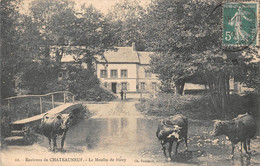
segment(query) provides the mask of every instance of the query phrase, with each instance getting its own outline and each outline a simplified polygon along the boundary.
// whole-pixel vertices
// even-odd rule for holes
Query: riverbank
[[[214,110],[213,106],[210,99],[210,96],[206,94],[195,95],[191,95],[177,96],[170,94],[158,94],[155,98],[145,99],[140,102],[136,104],[136,108],[145,115],[149,116],[158,117],[168,117],[180,113],[186,116],[190,119],[201,120],[207,120],[220,119],[221,117],[220,112]],[[250,94],[244,96],[234,95],[230,95],[230,101],[225,113],[226,115],[225,119],[231,119],[235,117],[239,114],[247,113],[246,112],[250,111],[258,120],[259,116],[258,108],[259,110],[259,104],[257,101],[260,99],[255,95]]]

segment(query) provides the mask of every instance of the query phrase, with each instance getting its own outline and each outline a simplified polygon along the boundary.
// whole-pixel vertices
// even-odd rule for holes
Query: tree
[[[187,0],[181,1],[161,0],[157,0],[152,2],[152,3],[148,9],[148,12],[143,22],[146,22],[144,29],[146,35],[146,39],[149,41],[149,47],[153,50],[162,54],[158,57],[152,57],[152,70],[162,78],[162,81],[174,82],[178,94],[182,95],[185,83],[195,74],[196,67],[192,65],[193,59],[192,54],[198,53],[205,50],[211,46],[216,44],[216,42],[219,36],[216,30],[220,25],[213,27],[210,24],[214,24],[219,17],[219,14],[214,15],[214,19],[210,18],[210,14],[213,10],[215,4],[213,3],[202,1],[189,1]],[[207,39],[207,43],[203,42]],[[159,70],[162,66],[163,70]]]
[[[30,15],[25,15],[20,17],[20,23],[17,28],[21,36],[20,41],[19,40],[22,49],[19,50],[22,55],[27,55],[27,59],[26,63],[22,64],[20,68],[21,69],[19,83],[20,88],[30,90],[31,93],[36,94],[40,94],[44,93],[49,90],[47,84],[54,81],[57,81],[60,65],[59,59],[56,64],[50,56],[50,50],[51,46],[61,46],[57,52],[57,57],[62,57],[62,46],[63,46],[69,43],[70,38],[68,35],[69,31],[69,27],[75,18],[74,12],[73,3],[69,1],[63,1],[57,0],[53,1],[45,0],[43,1],[33,1],[30,5]]]
[[[19,5],[19,1],[13,0],[2,0],[1,3],[1,97],[4,98],[11,96],[15,94],[15,77],[17,73],[19,70],[19,65],[22,61],[21,55],[20,55],[18,51],[20,47],[18,43],[19,35],[16,29],[16,24],[17,26],[19,14],[17,10]]]
[[[111,7],[111,9],[108,14],[107,17],[110,22],[112,26],[112,29],[114,33],[114,38],[113,40],[117,46],[128,46],[135,42],[138,50],[144,50],[145,48],[145,41],[142,35],[142,17],[144,16],[145,10],[140,4],[140,1],[136,0],[132,1],[122,0]]]
[[[74,46],[80,46],[84,47],[84,49],[82,53],[83,57],[79,59],[80,63],[86,63],[88,68],[89,71],[90,69],[93,73],[94,72],[93,67],[93,62],[97,56],[99,56],[103,57],[104,52],[109,49],[113,49],[113,44],[112,35],[110,27],[110,25],[101,13],[94,8],[93,6],[85,7],[85,5],[83,5],[81,9],[82,13],[77,18],[73,20],[73,24],[70,28],[70,32],[69,34],[71,37],[71,45]]]
[[[50,46],[58,45],[59,46],[63,46],[68,44],[71,38],[69,35],[70,29],[69,29],[72,24],[75,17],[74,4],[72,1],[68,0],[41,0],[43,1],[33,0],[30,6],[30,14],[34,23],[37,25],[37,29],[40,33],[41,38],[43,41],[41,44],[42,50],[41,55],[48,60],[50,59]]]

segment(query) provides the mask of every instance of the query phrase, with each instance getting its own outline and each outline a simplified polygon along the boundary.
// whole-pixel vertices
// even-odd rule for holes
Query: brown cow
[[[40,125],[39,128],[42,134],[48,138],[49,142],[49,149],[55,151],[56,151],[57,147],[57,145],[56,140],[58,136],[61,138],[61,151],[64,151],[63,147],[66,136],[67,131],[68,131],[70,123],[73,118],[73,114],[72,113],[68,114],[50,114],[48,113],[44,115]],[[53,148],[51,148],[51,140],[53,140]]]
[[[167,156],[165,150],[166,150],[165,145],[167,143],[169,143],[169,148],[168,150],[169,154],[169,158],[167,159],[171,159],[171,154],[173,142],[176,141],[177,143],[175,149],[175,154],[179,153],[177,151],[180,142],[182,142],[184,138],[187,151],[188,147],[187,149],[187,142],[188,124],[188,119],[184,116],[180,114],[174,116],[173,116],[172,116],[168,119],[166,119],[162,120],[160,124],[158,126],[156,133],[156,135],[160,142],[162,146],[163,152],[164,150],[164,155]]]
[[[246,114],[242,114],[235,118],[229,121],[225,121],[217,120],[214,125],[214,128],[212,134],[214,136],[226,135],[228,137],[232,144],[232,148],[231,157],[233,160],[234,156],[234,151],[235,145],[239,142],[241,142],[241,147],[243,142],[244,146],[244,149],[247,154],[250,154],[250,152],[248,152],[249,149],[250,151],[250,139],[252,139],[256,133],[257,127],[257,125],[253,116],[247,113]],[[241,153],[242,151],[242,146],[241,148]],[[247,144],[248,146],[248,150],[247,149]]]

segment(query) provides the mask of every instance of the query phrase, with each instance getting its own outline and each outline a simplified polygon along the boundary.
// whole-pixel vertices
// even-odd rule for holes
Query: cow
[[[54,114],[46,113],[43,117],[40,124],[39,128],[42,134],[48,138],[49,142],[49,150],[51,150],[55,152],[57,149],[57,145],[56,141],[57,137],[60,137],[61,139],[61,151],[66,151],[62,148],[64,147],[64,143],[66,136],[66,134],[69,128],[71,122],[73,118],[73,114],[72,113],[68,114]],[[51,148],[51,140],[53,140],[53,148]]]
[[[171,160],[171,155],[173,142],[176,141],[175,154],[175,155],[178,153],[177,150],[180,143],[181,141],[182,143],[183,139],[185,140],[186,150],[187,152],[188,148],[187,144],[188,124],[188,119],[184,116],[180,114],[176,114],[178,115],[172,116],[167,119],[162,120],[158,126],[156,133],[156,135],[162,146],[162,147],[165,157],[167,157],[165,150],[166,150],[165,144],[169,142],[169,146],[168,150],[169,156],[168,160]]]
[[[243,142],[243,147],[247,155],[251,153],[247,150],[250,150],[250,139],[252,139],[256,133],[257,129],[257,125],[255,120],[252,115],[248,114],[250,113],[244,113],[246,114],[241,114],[239,115],[235,118],[231,120],[222,121],[220,120],[216,120],[214,124],[214,128],[211,135],[216,136],[225,135],[228,137],[232,144],[231,159],[235,158],[234,157],[234,153],[235,145],[240,142],[241,142],[241,153],[242,151],[242,144]]]

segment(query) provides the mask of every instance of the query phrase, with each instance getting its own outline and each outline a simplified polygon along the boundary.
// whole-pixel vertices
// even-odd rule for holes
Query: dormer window
[[[145,77],[149,78],[150,76],[151,78],[152,73],[149,71],[145,71]]]

